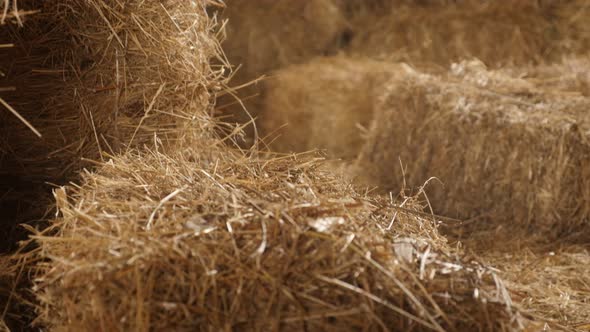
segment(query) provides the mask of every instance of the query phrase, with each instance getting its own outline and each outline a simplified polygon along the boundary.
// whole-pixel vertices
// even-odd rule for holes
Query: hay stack
[[[399,73],[385,87],[368,140],[358,160],[358,166],[365,177],[390,189],[417,188],[434,175],[445,185],[431,184],[428,194],[437,212],[461,218],[482,218],[524,225],[534,225],[552,232],[571,231],[588,225],[590,214],[590,183],[586,180],[590,177],[588,135],[590,124],[586,111],[590,103],[586,97],[562,92],[558,89],[542,90],[526,80],[509,77],[503,73],[489,71],[478,61],[455,64],[452,75],[440,76],[428,75],[409,69]]]
[[[14,47],[0,50],[0,87],[11,87],[0,91],[0,97],[39,133],[39,137],[4,106],[0,106],[0,252],[16,249],[16,242],[25,238],[25,231],[15,224],[25,221],[40,227],[39,219],[45,218],[44,212],[52,209],[51,188],[77,178],[81,168],[95,165],[108,155],[123,152],[132,147],[141,147],[147,142],[157,142],[160,148],[175,146],[177,139],[186,135],[184,129],[191,129],[193,136],[205,132],[193,130],[210,124],[201,120],[211,106],[211,93],[219,90],[222,74],[210,65],[210,58],[218,54],[218,44],[212,33],[213,23],[207,16],[205,6],[216,1],[88,1],[84,0],[38,1],[18,1],[19,15],[9,14],[7,22],[18,23],[0,26],[1,43],[11,43]],[[20,15],[33,10],[39,11],[31,16]],[[23,314],[10,311],[10,316]]]
[[[362,128],[368,128],[373,116],[373,101],[378,95],[379,88],[395,73],[396,65],[387,66],[380,62],[364,59],[353,59],[340,57],[319,58],[302,65],[290,66],[275,73],[271,78],[264,82],[264,93],[261,104],[259,127],[273,149],[282,152],[301,152],[316,149],[325,150],[332,158],[354,159],[360,150],[364,141]]]
[[[451,250],[439,234],[434,220],[414,215],[418,204],[408,200],[406,208],[398,208],[390,199],[369,199],[350,190],[348,185],[317,169],[313,161],[299,162],[293,159],[259,160],[229,149],[223,141],[215,138],[214,123],[209,115],[209,91],[217,88],[219,79],[207,64],[216,51],[201,2],[152,2],[70,1],[65,6],[45,7],[49,23],[51,17],[66,46],[59,45],[42,63],[60,66],[59,79],[43,80],[37,71],[22,70],[24,77],[34,77],[36,83],[57,82],[55,98],[41,97],[43,114],[28,113],[24,97],[11,99],[39,129],[62,133],[64,150],[53,150],[58,161],[46,172],[75,169],[78,157],[96,158],[97,172],[85,171],[80,184],[54,191],[59,213],[47,229],[34,232],[37,249],[24,255],[30,261],[36,261],[34,287],[38,302],[38,323],[52,330],[202,330],[332,329],[336,330],[375,329],[512,329],[520,323],[511,306],[507,292],[492,270]],[[77,53],[94,55],[88,61]],[[34,158],[28,165],[37,167]]]
[[[222,16],[228,19],[227,30],[227,38],[223,43],[224,51],[233,65],[242,67],[239,75],[242,79],[240,83],[254,79],[271,71],[289,64],[301,63],[319,55],[323,55],[336,52],[338,48],[340,38],[347,29],[346,21],[337,5],[331,0],[313,0],[297,1],[281,0],[277,1],[269,0],[230,0]]]
[[[444,65],[474,57],[480,59],[488,65],[496,67],[515,64],[519,65],[561,60],[561,56],[573,54],[585,54],[590,46],[588,33],[585,24],[590,14],[590,9],[585,1],[469,1],[427,1],[421,2],[397,1],[393,3],[376,1],[382,6],[376,10],[362,6],[364,10],[352,12],[350,20],[355,34],[348,52],[378,58],[416,63],[432,62]]]
[[[336,53],[340,46],[340,41],[348,32],[347,23],[339,7],[335,5],[333,0],[305,0],[301,1],[281,0],[230,0],[227,7],[223,12],[222,17],[228,20],[226,27],[227,35],[222,44],[224,52],[236,70],[229,84],[234,87],[240,87],[289,64],[303,63],[317,56]],[[219,107],[228,122],[246,123],[258,116],[258,101],[263,89],[258,85],[254,84],[241,88],[235,92],[242,99],[242,103],[237,102],[234,96],[228,95],[220,100]],[[254,128],[248,127],[248,135],[250,144],[255,133]],[[245,112],[243,105],[247,108]]]
[[[176,1],[147,5],[142,1],[71,1],[37,3],[40,12],[21,29],[10,25],[4,28],[8,41],[15,44],[9,58],[3,58],[2,66],[7,74],[2,84],[16,88],[5,100],[41,133],[41,139],[12,117],[3,119],[1,132],[10,132],[8,152],[14,164],[21,164],[21,168],[8,166],[10,176],[25,176],[30,180],[37,179],[55,181],[66,178],[84,165],[80,158],[100,159],[101,152],[114,153],[153,139],[153,132],[160,132],[162,138],[174,139],[173,132],[182,117],[190,117],[193,109],[209,107],[209,83],[214,75],[208,61],[216,52],[216,42],[210,34],[211,26],[202,3],[181,5]],[[177,53],[175,50],[189,48],[199,51]],[[164,104],[167,108],[166,114],[161,110]],[[185,16],[176,15],[184,10]]]
[[[313,161],[298,161],[294,159],[258,160],[241,156],[207,141],[193,142],[193,147],[165,155],[157,152],[131,153],[105,163],[96,173],[86,173],[81,185],[55,191],[60,215],[52,224],[52,230],[34,237],[40,245],[38,255],[45,260],[40,263],[35,291],[40,301],[40,321],[53,329],[82,330],[99,327],[104,330],[330,330],[388,329],[397,330],[434,330],[512,329],[514,323],[507,292],[491,270],[469,259],[463,259],[447,246],[431,218],[422,218],[412,212],[417,204],[410,199],[401,211],[388,199],[371,199],[355,193],[344,183],[318,168]]]
[[[208,60],[217,54],[217,42],[211,33],[212,24],[206,15],[204,2],[186,3],[171,1],[147,4],[143,1],[19,1],[20,10],[26,11],[32,8],[39,10],[23,27],[11,24],[0,27],[3,40],[15,45],[0,60],[0,67],[5,75],[0,81],[0,86],[13,87],[14,91],[0,93],[1,97],[39,132],[40,138],[5,108],[0,109],[0,148],[3,152],[0,162],[0,205],[3,216],[19,215],[16,220],[10,217],[0,224],[11,224],[40,218],[46,210],[51,184],[63,184],[77,177],[77,172],[84,167],[90,167],[106,155],[122,152],[133,146],[141,146],[147,141],[153,141],[156,133],[164,145],[172,145],[184,126],[199,126],[195,111],[210,107],[210,91],[218,89],[216,77],[222,75],[211,68]],[[8,238],[14,234],[14,226],[7,226]]]

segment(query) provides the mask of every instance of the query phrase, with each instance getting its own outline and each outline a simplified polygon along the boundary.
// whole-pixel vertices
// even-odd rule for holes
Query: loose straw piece
[[[13,108],[2,98],[0,98],[0,104],[1,104],[5,107],[14,115],[24,124],[34,133],[39,137],[42,137],[42,134],[29,122],[23,117]]]

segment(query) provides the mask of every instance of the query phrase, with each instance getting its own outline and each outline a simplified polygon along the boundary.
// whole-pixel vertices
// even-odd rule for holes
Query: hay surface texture
[[[53,329],[154,330],[187,330],[195,328],[221,330],[351,330],[364,329],[423,330],[508,329],[516,327],[507,292],[493,271],[467,258],[463,259],[448,248],[438,233],[433,220],[397,210],[391,201],[363,197],[317,167],[313,161],[299,162],[293,159],[257,160],[214,147],[216,142],[193,141],[193,148],[166,155],[155,152],[141,154],[131,153],[107,162],[95,173],[85,173],[82,185],[55,191],[60,215],[46,232],[35,237],[40,246],[37,254],[41,258],[35,290],[40,302],[40,321]],[[416,202],[408,202],[412,209]]]
[[[528,81],[487,70],[478,60],[454,65],[451,75],[437,76],[423,74],[408,67],[388,83],[378,105],[370,136],[359,158],[358,165],[365,175],[376,183],[393,190],[417,188],[434,175],[444,184],[432,183],[427,193],[437,212],[462,218],[479,218],[525,225],[534,225],[553,232],[575,231],[588,225],[590,214],[590,184],[586,182],[590,175],[588,135],[590,122],[586,112],[590,101],[581,95],[564,93],[559,90],[540,89]]]
[[[500,270],[499,275],[503,278],[515,304],[530,317],[534,317],[541,321],[548,322],[551,329],[564,330],[587,331],[590,323],[590,291],[587,286],[590,282],[590,253],[585,245],[573,244],[566,237],[557,243],[547,243],[546,238],[540,234],[524,236],[513,230],[506,228],[502,231],[482,232],[473,237],[471,233],[465,243],[468,247],[477,248],[480,259]],[[498,245],[498,238],[502,238],[502,245]]]
[[[430,62],[446,65],[465,59],[476,57],[491,66],[498,67],[505,65],[540,63],[559,61],[564,55],[585,54],[590,46],[586,23],[590,14],[590,9],[586,1],[469,1],[374,1],[363,2],[342,0],[341,2],[353,7],[348,9],[352,28],[354,35],[347,52],[385,59],[417,63]]]

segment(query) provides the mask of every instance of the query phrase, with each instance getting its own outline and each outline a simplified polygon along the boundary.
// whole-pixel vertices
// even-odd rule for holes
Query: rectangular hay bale
[[[316,149],[324,150],[331,157],[353,160],[357,155],[364,141],[362,128],[367,128],[370,124],[373,116],[372,103],[379,94],[373,93],[398,70],[395,65],[384,66],[382,62],[366,59],[357,59],[340,56],[319,58],[304,64],[293,65],[276,72],[274,76],[264,82],[261,103],[259,125],[261,132],[272,142],[271,146],[274,150],[282,152],[301,152]]]
[[[430,183],[426,191],[436,213],[462,218],[481,218],[536,226],[557,231],[573,230],[588,223],[590,216],[590,118],[586,113],[590,100],[581,94],[564,93],[558,89],[541,88],[523,79],[511,77],[504,73],[488,71],[478,60],[454,65],[451,74],[438,76],[419,73],[408,67],[387,84],[376,108],[376,113],[370,134],[357,162],[366,181],[391,189],[420,187],[431,177],[437,177],[444,185]]]
[[[432,62],[446,66],[470,57],[476,57],[491,66],[541,64],[559,60],[564,56],[587,54],[590,40],[586,23],[590,14],[590,8],[585,1],[523,1],[519,0],[497,1],[466,0],[462,1],[444,0],[427,0],[423,1],[365,1],[355,9],[350,19],[354,36],[347,50],[351,54],[363,55],[377,58],[411,62]]]

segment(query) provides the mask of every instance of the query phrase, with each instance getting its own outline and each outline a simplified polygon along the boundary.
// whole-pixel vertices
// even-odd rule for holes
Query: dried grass
[[[425,1],[421,2],[403,1],[388,2],[384,1],[369,2],[369,6],[362,4],[356,6],[349,14],[354,36],[347,52],[382,59],[415,63],[430,62],[446,65],[473,57],[480,59],[489,66],[498,67],[508,65],[536,64],[559,60],[565,55],[585,54],[590,47],[588,30],[585,24],[590,14],[590,8],[585,1],[495,1]]]
[[[155,132],[164,143],[173,145],[178,132],[198,121],[196,110],[210,107],[211,91],[220,90],[217,78],[221,76],[220,68],[211,68],[210,59],[218,54],[219,47],[212,33],[214,22],[206,17],[205,4],[213,1],[189,3],[170,1],[146,4],[142,1],[66,1],[52,2],[31,0],[18,2],[21,10],[38,9],[38,13],[23,28],[12,24],[0,27],[3,38],[15,46],[0,55],[0,67],[5,76],[0,79],[0,86],[14,87],[14,91],[0,92],[0,96],[24,119],[32,124],[43,137],[38,137],[11,113],[0,110],[0,204],[3,208],[3,232],[11,239],[17,232],[12,224],[42,218],[49,201],[51,184],[62,184],[77,178],[78,171],[103,159],[105,155],[118,153],[153,140]]]
[[[223,43],[224,50],[231,64],[241,67],[238,75],[241,79],[236,83],[245,83],[286,65],[302,63],[314,57],[336,52],[339,46],[340,37],[347,29],[346,21],[339,9],[332,0],[315,0],[297,1],[281,0],[277,1],[269,0],[230,0],[227,7],[223,13],[223,17],[227,19],[227,37]]]
[[[24,183],[65,182],[84,166],[94,166],[94,170],[83,170],[79,183],[54,190],[58,213],[45,230],[28,227],[37,249],[13,255],[10,267],[11,293],[17,269],[28,269],[33,277],[38,326],[52,330],[273,330],[511,330],[532,326],[515,308],[499,272],[514,280],[515,269],[500,272],[448,244],[438,231],[441,220],[421,211],[427,203],[402,195],[402,204],[389,197],[364,195],[307,156],[272,157],[231,149],[240,130],[219,123],[211,117],[211,100],[224,81],[225,59],[219,55],[212,29],[214,23],[205,16],[205,4],[214,2],[129,2],[65,0],[59,3],[29,2],[42,9],[39,20],[20,31],[5,25],[18,48],[8,63],[10,80],[18,90],[6,100],[44,136],[42,141],[33,140],[27,128],[13,118],[1,118],[2,132],[11,136],[1,141],[10,161],[0,165],[1,176],[24,177]],[[505,74],[458,68],[459,78],[420,75],[401,65],[383,68],[374,61],[355,62],[341,58],[315,68],[305,64],[275,78],[274,85],[294,83],[290,94],[325,95],[317,92],[335,84],[335,75],[346,81],[341,88],[354,97],[353,81],[373,87],[391,75],[392,95],[399,80],[406,89],[428,82],[426,97],[443,82],[449,99],[454,96],[451,83],[480,91],[473,98],[488,98],[490,88],[519,83],[518,95],[506,99],[530,103],[537,88]],[[346,115],[346,131],[324,128],[333,138],[354,146],[359,138],[349,124],[364,121],[370,116],[359,111],[373,108],[372,98],[358,99],[333,91],[336,106],[357,108]],[[370,139],[375,139],[392,121],[387,110],[378,115]],[[541,304],[524,316],[535,321],[545,309]],[[303,86],[301,75],[317,77],[317,85]],[[499,89],[490,101],[504,101],[506,91]],[[327,112],[313,119],[318,122],[334,120]],[[330,149],[335,145],[316,136],[316,142]],[[314,8],[313,1],[303,5],[292,1],[290,5]],[[219,68],[210,67],[211,57],[217,57]],[[544,287],[541,279],[529,279],[535,286]],[[585,293],[576,293],[576,309],[581,300]],[[482,76],[490,86],[480,87]],[[217,137],[230,129],[232,135]],[[381,106],[391,106],[384,97]],[[317,2],[322,9],[328,2]]]
[[[497,224],[492,227],[482,227],[482,225],[468,229],[457,227],[445,227],[444,234],[454,243],[459,243],[474,256],[498,269],[498,275],[502,277],[512,297],[514,305],[525,315],[537,320],[526,330],[579,331],[587,331],[590,326],[590,305],[588,294],[590,282],[590,255],[587,244],[575,234],[565,235],[556,240],[550,238],[539,232],[522,232],[511,225]]]
[[[13,262],[31,262],[38,324],[50,330],[214,330],[247,329],[375,330],[382,329],[413,330],[515,329],[526,323],[512,308],[509,295],[494,270],[448,247],[438,233],[436,220],[416,212],[420,203],[408,197],[403,208],[388,198],[372,198],[355,192],[349,185],[318,167],[317,162],[301,157],[271,159],[253,156],[228,147],[236,135],[218,139],[217,123],[210,117],[210,93],[219,89],[222,71],[212,71],[208,61],[217,51],[203,7],[177,2],[162,3],[128,2],[122,8],[118,2],[71,1],[66,6],[44,7],[44,19],[35,23],[38,29],[58,17],[49,35],[38,34],[42,40],[64,42],[48,50],[34,48],[37,57],[15,57],[25,64],[17,76],[29,88],[57,84],[38,98],[43,114],[34,113],[24,97],[33,95],[25,88],[10,101],[51,143],[52,130],[63,135],[62,150],[54,150],[55,165],[39,167],[34,157],[47,155],[28,154],[26,175],[64,179],[85,165],[80,158],[97,169],[82,172],[80,184],[54,190],[58,214],[43,231],[29,226],[37,249],[12,256]],[[34,142],[10,140],[11,154],[20,159],[22,146]],[[25,136],[14,127],[14,137]],[[36,63],[52,69],[37,70]],[[99,25],[81,24],[90,22],[105,22]]]
[[[29,1],[18,1],[18,11],[10,9],[5,16],[7,24],[0,27],[3,45],[12,46],[0,49],[0,96],[6,103],[0,109],[0,252],[14,250],[18,241],[24,239],[27,233],[17,224],[25,221],[42,228],[39,219],[46,219],[46,211],[54,209],[50,188],[78,178],[80,169],[98,164],[110,154],[120,153],[156,140],[163,146],[173,146],[185,128],[201,127],[201,117],[208,117],[213,94],[220,89],[224,80],[221,66],[211,65],[211,58],[219,55],[219,46],[214,34],[215,20],[208,18],[205,6],[218,3],[214,1],[185,2],[179,1],[146,2],[142,1]],[[28,277],[22,276],[16,288],[27,287]],[[25,125],[25,120],[42,135],[37,136]],[[15,1],[2,3],[10,8],[16,5]],[[20,15],[34,10],[37,14],[29,16]],[[11,311],[10,316],[21,315]]]
[[[589,103],[587,98],[555,89],[543,89],[524,79],[511,77],[502,72],[488,71],[478,60],[454,65],[451,75],[433,75],[423,74],[408,67],[399,73],[386,86],[380,99],[371,133],[358,161],[358,166],[367,177],[389,189],[417,188],[434,175],[444,184],[432,184],[427,192],[433,206],[438,213],[463,219],[475,218],[497,222],[506,221],[513,225],[534,226],[537,231],[544,230],[554,235],[569,234],[586,228],[590,215],[587,203],[590,199],[590,185],[586,183],[590,170],[586,162],[590,156],[587,133],[589,124],[586,112]]]
[[[521,302],[522,310],[533,313],[532,317],[536,317],[580,331],[588,331],[590,327],[590,292],[589,288],[590,256],[587,247],[579,246],[570,246],[563,248],[552,248],[543,252],[533,252],[529,250],[525,250],[491,260],[487,258],[505,271],[501,275],[508,279],[507,287],[511,288],[515,301]]]
[[[464,62],[453,67],[453,74],[434,67],[413,69],[407,65],[341,57],[320,59],[281,70],[267,84],[260,124],[273,142],[272,148],[286,152],[323,148],[331,158],[357,156],[361,145],[365,145],[355,175],[374,179],[371,183],[397,192],[403,187],[420,193],[424,181],[443,172],[444,188],[434,188],[437,181],[431,180],[426,190],[431,203],[440,212],[457,215],[456,211],[473,213],[458,215],[469,220],[443,228],[450,240],[498,269],[518,308],[540,323],[529,326],[530,331],[546,329],[571,331],[588,329],[590,306],[586,298],[589,280],[586,227],[587,217],[580,215],[567,218],[564,205],[556,205],[556,197],[563,197],[559,202],[578,204],[581,214],[587,200],[584,161],[588,158],[583,137],[587,123],[585,114],[588,79],[587,58],[571,58],[558,65],[527,67],[509,67],[494,71],[489,70],[479,61]],[[370,135],[354,124],[375,117]],[[518,213],[528,216],[536,227],[525,227],[529,220],[508,217]],[[571,124],[575,124],[573,141],[562,140],[560,134],[568,135]],[[530,210],[523,207],[524,198],[538,204]],[[387,76],[392,82],[384,93],[382,87]],[[485,170],[484,166],[472,166],[481,157],[480,164],[498,168]],[[459,112],[458,107],[470,105],[469,112]],[[566,164],[564,173],[554,166]],[[479,134],[491,143],[481,144]],[[377,104],[374,99],[380,94],[385,94]],[[473,121],[472,117],[488,119],[482,122]],[[529,138],[523,144],[517,140],[524,136]],[[482,196],[494,203],[486,206]],[[498,209],[481,213],[491,206]],[[454,146],[453,152],[447,152],[448,146]],[[563,151],[562,155],[552,152],[556,149]],[[530,181],[528,170],[534,172]],[[456,196],[449,200],[448,192]],[[440,194],[433,196],[432,189]]]
[[[213,142],[191,140],[191,147],[165,155],[154,151],[140,154],[133,152],[105,163],[96,173],[85,173],[81,185],[55,191],[60,214],[49,229],[33,237],[40,245],[37,255],[41,259],[35,289],[41,303],[39,321],[52,329],[157,330],[269,330],[381,330],[422,330],[509,329],[516,328],[508,294],[493,270],[461,256],[447,246],[439,234],[434,219],[416,215],[412,212],[418,202],[409,199],[404,210],[388,199],[370,198],[354,192],[342,181],[319,169],[314,160],[247,158]]]
[[[272,150],[283,152],[300,152],[318,149],[325,150],[330,158],[354,159],[364,143],[363,131],[367,130],[373,118],[373,100],[378,97],[381,86],[399,69],[396,65],[386,66],[381,62],[364,59],[355,59],[339,56],[337,57],[319,58],[302,65],[294,65],[278,71],[270,78],[263,83],[264,92],[261,102],[259,125],[262,135],[270,144]]]
[[[241,88],[220,100],[218,109],[222,111],[228,122],[247,123],[258,116],[258,98],[262,91],[260,85],[253,82],[265,75],[269,75],[273,71],[290,64],[303,63],[317,56],[336,53],[340,46],[340,40],[348,31],[347,23],[340,10],[332,0],[308,0],[302,1],[280,0],[228,0],[226,9],[222,13],[222,18],[227,19],[225,40],[221,43],[230,63],[235,66],[232,75],[231,86]],[[253,143],[252,137],[257,134],[251,125],[247,130],[249,144]],[[236,94],[241,98],[240,102],[236,101]]]
[[[168,136],[173,139],[173,131],[191,115],[187,109],[208,108],[210,83],[219,74],[211,69],[209,59],[217,53],[216,42],[209,33],[212,27],[206,16],[203,2],[182,4],[175,0],[147,5],[140,1],[120,3],[113,1],[65,1],[58,3],[37,3],[41,12],[23,28],[7,27],[8,39],[15,44],[11,56],[3,59],[2,66],[8,68],[6,82],[17,90],[5,98],[21,115],[39,129],[43,137],[39,139],[23,126],[8,119],[3,120],[4,132],[10,127],[10,152],[15,162],[25,165],[20,169],[10,169],[11,175],[41,176],[43,180],[63,179],[86,164],[80,158],[100,159],[100,152],[114,153],[153,139],[153,132],[160,132],[163,139]],[[193,49],[199,52],[178,52],[183,49]],[[101,22],[95,25],[87,22]]]

